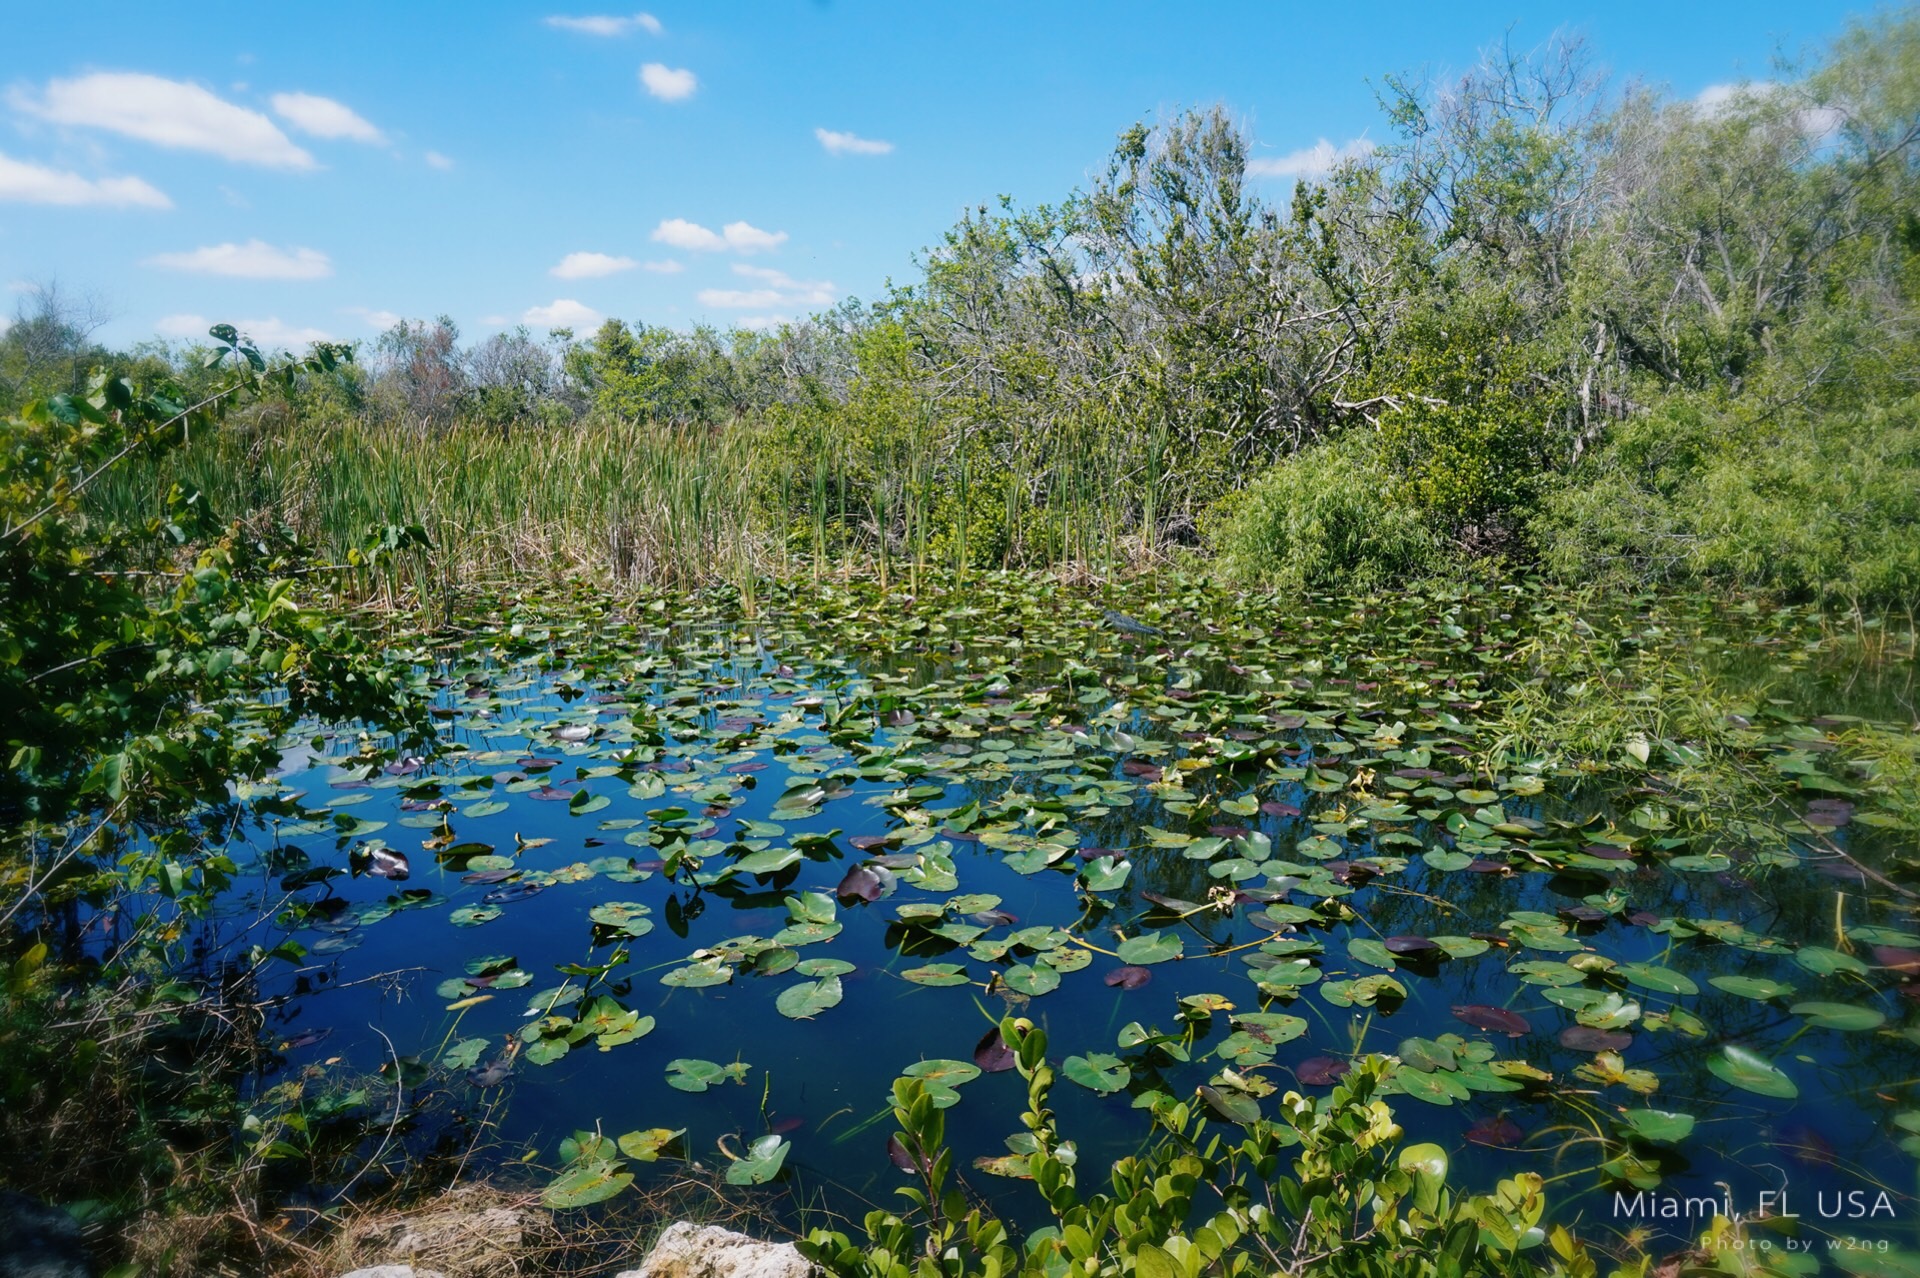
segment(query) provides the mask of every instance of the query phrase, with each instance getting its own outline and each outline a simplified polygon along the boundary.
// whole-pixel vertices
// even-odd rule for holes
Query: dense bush
[[[1228,576],[1246,580],[1266,580],[1304,589],[1366,589],[1429,572],[1439,563],[1442,547],[1416,508],[1397,497],[1395,481],[1378,457],[1378,448],[1365,434],[1355,432],[1335,442],[1313,446],[1276,465],[1215,510],[1210,539]]]
[[[1534,527],[1548,565],[1565,576],[1607,572],[1639,580],[1696,578],[1789,595],[1897,605],[1920,601],[1920,399],[1850,412],[1788,415],[1750,425],[1685,397],[1621,425],[1598,455],[1546,500]]]

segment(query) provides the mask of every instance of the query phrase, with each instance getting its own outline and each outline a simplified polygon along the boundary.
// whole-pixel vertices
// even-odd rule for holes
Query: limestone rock
[[[770,1243],[715,1226],[700,1227],[688,1222],[678,1222],[669,1227],[661,1236],[638,1269],[619,1274],[615,1278],[808,1278],[815,1271],[791,1243]]]

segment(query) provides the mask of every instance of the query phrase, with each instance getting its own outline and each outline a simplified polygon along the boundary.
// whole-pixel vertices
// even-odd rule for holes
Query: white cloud
[[[642,269],[657,274],[677,274],[685,269],[684,263],[676,260],[651,260],[640,263]]]
[[[778,307],[826,306],[837,300],[837,291],[830,281],[799,281],[775,269],[735,264],[733,270],[735,274],[757,281],[762,287],[750,289],[703,289],[697,295],[697,300],[704,305],[718,308],[756,310]]]
[[[360,316],[369,327],[377,331],[384,332],[392,328],[403,320],[400,315],[389,310],[354,306],[343,308],[343,313]]]
[[[663,27],[659,19],[649,13],[641,12],[628,16],[550,16],[545,19],[547,25],[572,32],[600,37],[620,37],[640,28],[656,36],[663,33]]]
[[[789,238],[786,232],[768,232],[754,227],[742,220],[723,226],[722,233],[727,247],[742,254],[750,254],[762,251],[769,251],[781,245]]]
[[[862,138],[850,132],[840,132],[817,127],[814,134],[825,150],[832,154],[884,155],[894,151],[894,144],[886,141]]]
[[[662,221],[652,234],[652,240],[677,248],[701,252],[734,251],[744,255],[776,248],[789,238],[786,232],[767,232],[742,221],[726,224],[719,233],[685,219],[675,218]]]
[[[383,144],[387,139],[378,128],[345,105],[335,100],[306,93],[278,93],[270,99],[274,112],[304,133],[324,139],[344,139],[372,144]]]
[[[736,326],[745,329],[758,331],[774,328],[789,321],[791,317],[784,315],[755,315],[740,317],[736,322]]]
[[[166,253],[146,259],[145,265],[196,273],[265,280],[314,280],[332,275],[332,265],[326,254],[304,247],[285,250],[255,239],[243,244],[227,243],[199,248],[188,252]]]
[[[72,79],[51,81],[38,101],[18,90],[10,97],[16,108],[58,124],[107,130],[166,147],[208,152],[233,161],[302,171],[317,167],[311,155],[291,141],[266,115],[228,102],[199,85],[139,73],[95,73]]]
[[[1249,176],[1306,179],[1324,177],[1340,163],[1365,157],[1374,150],[1374,143],[1363,137],[1351,140],[1337,147],[1324,137],[1311,146],[1277,157],[1256,158],[1248,161],[1246,169]]]
[[[560,279],[577,279],[602,277],[633,269],[640,264],[634,258],[622,256],[617,257],[595,252],[577,252],[566,255],[548,274]]]
[[[522,314],[522,322],[534,326],[548,328],[566,327],[578,331],[597,327],[604,319],[601,314],[577,301],[569,299],[557,299],[547,306],[533,306]]]
[[[697,88],[697,78],[691,70],[670,68],[661,63],[647,63],[639,70],[639,79],[648,93],[664,101],[678,101],[691,96]]]
[[[1717,118],[1742,105],[1758,105],[1782,91],[1784,86],[1775,81],[1762,81],[1710,84],[1695,96],[1694,102],[1701,115],[1709,119]],[[1818,143],[1840,129],[1845,124],[1846,114],[1836,107],[1810,107],[1800,109],[1793,114],[1800,130],[1809,140]]]
[[[235,322],[234,326],[243,336],[251,338],[256,345],[265,350],[305,348],[315,342],[334,340],[327,331],[312,327],[300,327],[284,323],[276,317],[261,319],[248,319]],[[203,316],[192,314],[177,314],[162,318],[156,325],[156,330],[161,336],[192,341],[206,341],[213,322]]]
[[[141,179],[133,177],[90,179],[75,173],[57,170],[10,158],[0,153],[0,202],[18,202],[58,205],[103,205],[113,207],[135,206],[165,209],[173,206],[166,195]]]
[[[424,155],[424,160],[429,166],[442,171],[451,170],[454,166],[454,161],[449,157],[436,151],[428,150]]]

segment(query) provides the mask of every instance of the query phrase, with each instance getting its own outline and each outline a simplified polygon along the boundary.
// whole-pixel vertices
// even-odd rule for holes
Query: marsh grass
[[[747,591],[768,578],[872,576],[917,590],[932,579],[959,581],[976,568],[1027,567],[1099,575],[1168,561],[1170,547],[1146,526],[1157,516],[1154,495],[1124,497],[1125,477],[1098,455],[1067,459],[1045,471],[987,468],[970,458],[944,459],[922,441],[871,449],[825,431],[797,437],[748,423],[719,428],[604,422],[508,432],[469,424],[442,429],[358,421],[313,426],[282,417],[232,423],[163,458],[135,460],[104,478],[92,495],[91,515],[103,524],[149,519],[173,484],[199,491],[216,515],[239,520],[249,536],[300,546],[311,567],[332,567],[349,595],[392,604],[404,601],[443,618],[457,590],[583,574],[621,584],[678,587],[730,584]],[[370,570],[347,563],[371,529],[419,525],[432,545],[391,554]]]

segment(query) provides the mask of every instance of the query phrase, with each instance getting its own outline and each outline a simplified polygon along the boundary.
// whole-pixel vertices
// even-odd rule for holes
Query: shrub
[[[1703,580],[1805,598],[1820,597],[1879,607],[1911,607],[1920,597],[1920,399],[1887,407],[1754,424],[1726,421],[1684,399],[1624,425],[1594,461],[1548,499],[1533,526],[1548,567],[1562,577],[1625,576],[1641,580]]]
[[[1438,543],[1418,512],[1396,500],[1394,486],[1367,437],[1351,433],[1334,442],[1312,446],[1274,466],[1245,489],[1215,506],[1207,526],[1227,577],[1309,589],[1338,588],[1367,589],[1416,576],[1435,567],[1440,555]]]

